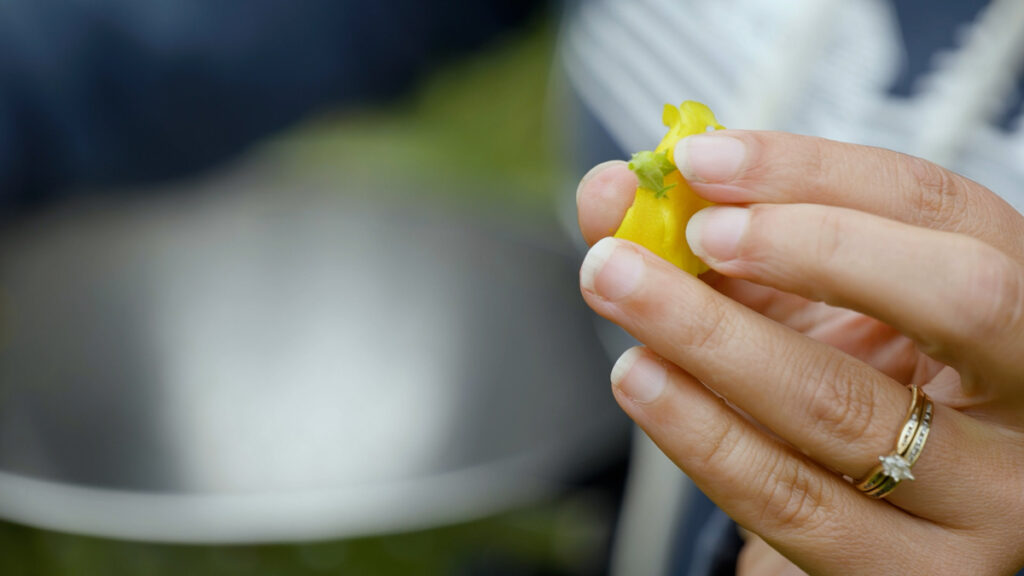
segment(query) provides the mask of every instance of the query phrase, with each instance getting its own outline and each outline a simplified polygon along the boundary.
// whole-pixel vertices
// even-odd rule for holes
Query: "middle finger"
[[[1019,263],[993,247],[969,236],[920,228],[852,210],[809,204],[787,205],[764,204],[747,207],[715,207],[701,211],[692,218],[686,231],[692,248],[707,263],[721,273],[860,312],[883,321],[915,339],[929,355],[956,367],[973,393],[979,395],[1002,382],[1012,381],[1023,351],[1024,320],[1019,311],[1024,305],[1024,272]],[[984,388],[977,383],[988,381]]]

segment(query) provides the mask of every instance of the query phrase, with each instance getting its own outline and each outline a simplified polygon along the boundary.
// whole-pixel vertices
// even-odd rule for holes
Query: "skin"
[[[610,238],[632,200],[637,181],[621,161],[598,165],[583,179],[577,193],[580,227],[591,248],[581,270],[581,291],[588,305],[646,344],[626,352],[612,371],[613,393],[621,407],[706,494],[751,534],[739,563],[742,575],[1012,574],[1024,564],[1024,218],[992,192],[974,182],[922,160],[885,150],[787,134],[728,130],[684,139],[675,149],[675,161],[697,194],[722,205],[700,211],[686,228],[690,245],[713,270],[699,279],[676,269],[636,244]],[[918,384],[936,403],[931,435],[913,470],[916,480],[903,482],[883,501],[859,493],[846,478],[860,479],[892,448],[910,402],[910,384]]]

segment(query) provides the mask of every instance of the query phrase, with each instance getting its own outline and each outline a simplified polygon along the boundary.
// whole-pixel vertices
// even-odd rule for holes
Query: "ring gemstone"
[[[895,454],[891,454],[886,456],[879,456],[882,465],[884,473],[897,482],[906,479],[913,480],[914,477],[911,471],[911,465],[909,461],[902,456]]]

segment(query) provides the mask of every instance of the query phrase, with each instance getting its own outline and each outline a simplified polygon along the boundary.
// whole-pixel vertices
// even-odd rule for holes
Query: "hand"
[[[672,267],[636,244],[609,238],[631,202],[636,181],[622,163],[604,163],[585,177],[577,194],[581,230],[592,247],[581,270],[581,288],[588,305],[647,345],[626,352],[612,371],[613,392],[620,405],[722,510],[810,574],[1007,574],[1024,565],[1024,218],[985,187],[924,161],[889,151],[779,133],[726,131],[684,139],[674,152],[675,161],[698,194],[722,205],[703,210],[689,224],[686,238],[713,270],[703,281]],[[931,434],[910,479],[902,481],[884,501],[860,493],[846,478],[860,479],[894,446],[911,399],[908,385],[919,384],[935,403]]]

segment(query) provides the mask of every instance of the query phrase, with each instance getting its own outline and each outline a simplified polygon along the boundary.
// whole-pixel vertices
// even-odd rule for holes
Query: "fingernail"
[[[634,250],[621,244],[622,242],[611,237],[606,237],[594,245],[587,254],[582,265],[580,275],[581,287],[611,301],[621,299],[634,291],[639,283],[644,267],[641,256]]]
[[[622,163],[622,160],[609,160],[592,167],[582,178],[579,183],[576,192],[576,201],[578,206],[582,190],[591,180],[608,167],[614,164]]]
[[[688,137],[682,140],[676,145],[673,155],[675,164],[686,180],[698,182],[728,182],[738,174],[746,158],[746,147],[743,142],[733,137],[711,134],[702,134]]]
[[[703,209],[695,214],[688,223],[686,230],[687,242],[696,255],[707,263],[723,262],[735,259],[738,255],[739,244],[749,224],[750,209],[728,206],[716,206]]]
[[[635,347],[628,350],[618,359],[613,368],[611,374],[612,385],[638,403],[650,403],[660,396],[667,382],[667,371],[664,365],[644,353],[642,347]]]

